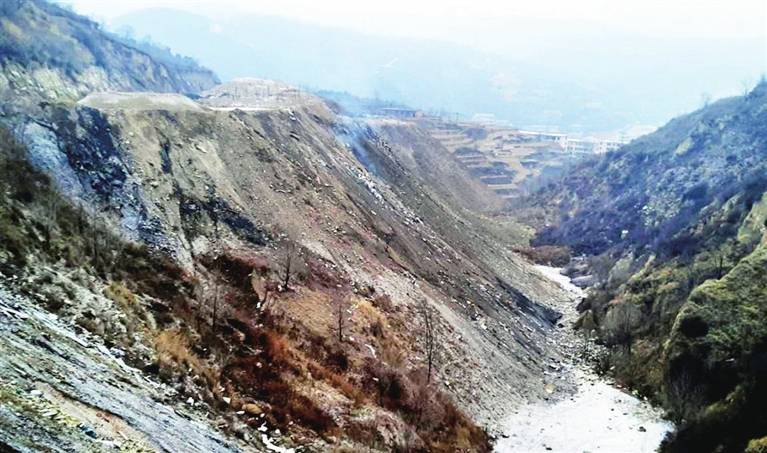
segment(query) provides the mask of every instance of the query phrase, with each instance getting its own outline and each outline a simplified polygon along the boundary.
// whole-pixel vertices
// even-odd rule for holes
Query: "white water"
[[[646,403],[623,391],[614,387],[594,374],[586,365],[576,363],[571,365],[571,375],[578,388],[572,395],[552,395],[552,400],[530,403],[519,408],[504,423],[504,434],[508,438],[501,438],[496,445],[496,451],[502,453],[528,453],[552,451],[574,453],[590,452],[621,453],[648,453],[656,451],[665,435],[673,428],[672,424],[662,419],[662,412]],[[539,272],[558,283],[576,296],[570,307],[560,307],[564,313],[563,322],[570,325],[576,315],[574,308],[583,292],[569,282],[568,278],[559,274],[559,269],[537,266]],[[571,330],[569,325],[563,330],[567,336]]]

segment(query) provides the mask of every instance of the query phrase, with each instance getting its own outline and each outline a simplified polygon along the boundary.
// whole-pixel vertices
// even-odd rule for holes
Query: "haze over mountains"
[[[225,80],[248,75],[275,79],[310,88],[346,91],[356,95],[403,102],[419,108],[461,113],[469,117],[477,113],[490,113],[519,127],[546,127],[571,132],[601,132],[621,130],[638,125],[659,126],[676,115],[699,107],[708,99],[741,93],[746,86],[752,86],[765,69],[765,59],[752,57],[766,54],[763,37],[702,38],[670,37],[649,38],[641,34],[596,24],[576,24],[540,19],[519,18],[487,32],[499,36],[496,42],[481,49],[442,41],[370,34],[354,30],[317,25],[292,19],[226,11],[204,16],[177,9],[153,8],[130,12],[110,20],[110,28],[141,39],[148,37],[169,47],[176,52],[191,56],[217,72]]]

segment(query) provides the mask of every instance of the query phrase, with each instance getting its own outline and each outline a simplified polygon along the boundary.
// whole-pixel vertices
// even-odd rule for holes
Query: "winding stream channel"
[[[571,393],[553,391],[550,400],[530,403],[517,408],[504,423],[504,436],[496,443],[496,451],[500,453],[530,453],[551,451],[573,453],[597,452],[618,453],[648,453],[656,451],[667,432],[673,429],[673,425],[662,418],[662,411],[611,384],[608,380],[596,375],[587,363],[575,359],[563,364],[564,371],[573,382],[575,391]],[[576,306],[585,293],[570,282],[569,278],[560,274],[559,269],[537,265],[537,270],[573,294],[572,303],[557,308],[563,313],[562,325],[566,326],[557,332],[564,337],[564,342],[577,343],[576,335],[570,327],[577,317]]]

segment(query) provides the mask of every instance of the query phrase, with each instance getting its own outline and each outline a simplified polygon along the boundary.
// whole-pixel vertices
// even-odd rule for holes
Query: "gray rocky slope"
[[[278,84],[253,80],[236,81],[206,92],[216,78],[197,66],[162,63],[150,54],[103,36],[95,26],[44,2],[3,2],[3,43],[26,42],[25,53],[4,53],[2,75],[3,121],[26,146],[30,162],[50,176],[67,199],[129,240],[148,245],[159,256],[167,257],[204,284],[213,269],[203,261],[224,251],[255,254],[278,261],[280,243],[295,244],[310,259],[351,285],[358,305],[369,306],[366,294],[384,295],[393,302],[396,315],[377,310],[390,332],[388,341],[402,349],[404,369],[416,369],[422,361],[419,308],[424,302],[437,314],[440,343],[438,386],[456,399],[460,407],[482,423],[492,424],[508,410],[508,405],[543,393],[544,369],[559,357],[546,336],[558,315],[545,302],[569,297],[511,251],[512,245],[471,202],[486,196],[457,165],[438,165],[430,143],[392,144],[386,137],[424,137],[409,130],[378,130],[375,125],[354,122],[331,111],[322,100]],[[27,283],[2,291],[7,337],[4,344],[13,360],[30,360],[40,354],[38,337],[45,339],[39,368],[19,369],[6,363],[0,370],[13,387],[5,389],[4,407],[49,404],[31,399],[32,388],[41,385],[46,399],[59,398],[55,412],[67,412],[87,428],[93,411],[106,411],[150,449],[176,450],[167,436],[189,443],[177,450],[210,451],[231,446],[216,433],[187,436],[196,420],[217,405],[207,401],[189,421],[171,409],[186,401],[187,388],[175,400],[95,346],[54,322],[14,328],[19,319],[50,319],[27,301],[8,294],[22,288],[40,302],[33,285],[73,271],[56,262],[52,271],[36,265],[14,270]],[[89,300],[102,300],[108,281],[62,295],[65,318],[115,342],[114,329],[125,329],[126,315],[108,301],[89,307]],[[323,329],[316,326],[326,297],[308,284],[279,298],[280,319],[291,328],[293,341],[307,341]],[[21,427],[38,432],[43,446],[58,434],[43,416],[27,424],[12,410],[4,418],[4,438],[7,445],[23,445],[28,437]],[[147,331],[132,334],[130,362],[152,368],[152,336],[161,334],[154,321],[142,321]],[[383,342],[361,332],[354,335],[371,343],[348,348],[354,361],[375,361]],[[75,46],[65,61],[54,59],[51,46],[60,38]],[[74,430],[57,432],[77,450],[88,441]],[[254,308],[229,304],[220,310],[233,319]],[[137,297],[150,313],[165,305],[138,292]],[[340,426],[359,415],[352,411],[334,419]],[[173,329],[193,329],[182,320],[170,318]],[[42,31],[39,46],[29,43],[34,30]],[[232,354],[224,338],[213,343]],[[145,318],[168,317],[166,308]],[[177,92],[199,92],[195,101]],[[76,381],[85,372],[94,382]],[[318,400],[332,413],[333,402]],[[215,390],[219,412],[224,400]]]

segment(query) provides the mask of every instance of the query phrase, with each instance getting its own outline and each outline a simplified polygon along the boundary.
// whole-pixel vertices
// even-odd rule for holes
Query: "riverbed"
[[[563,363],[563,372],[574,385],[574,391],[565,393],[552,388],[549,400],[532,402],[517,408],[503,424],[503,433],[496,445],[496,451],[502,453],[528,453],[554,451],[565,452],[650,453],[656,450],[667,433],[673,429],[673,425],[662,418],[663,412],[594,374],[589,365],[575,359]],[[563,313],[562,323],[564,327],[557,331],[561,344],[571,344],[582,341],[571,328],[577,316],[575,307],[584,295],[583,291],[571,284],[567,277],[559,273],[559,269],[537,265],[538,272],[556,282],[573,295],[572,300],[566,305],[555,307]]]

